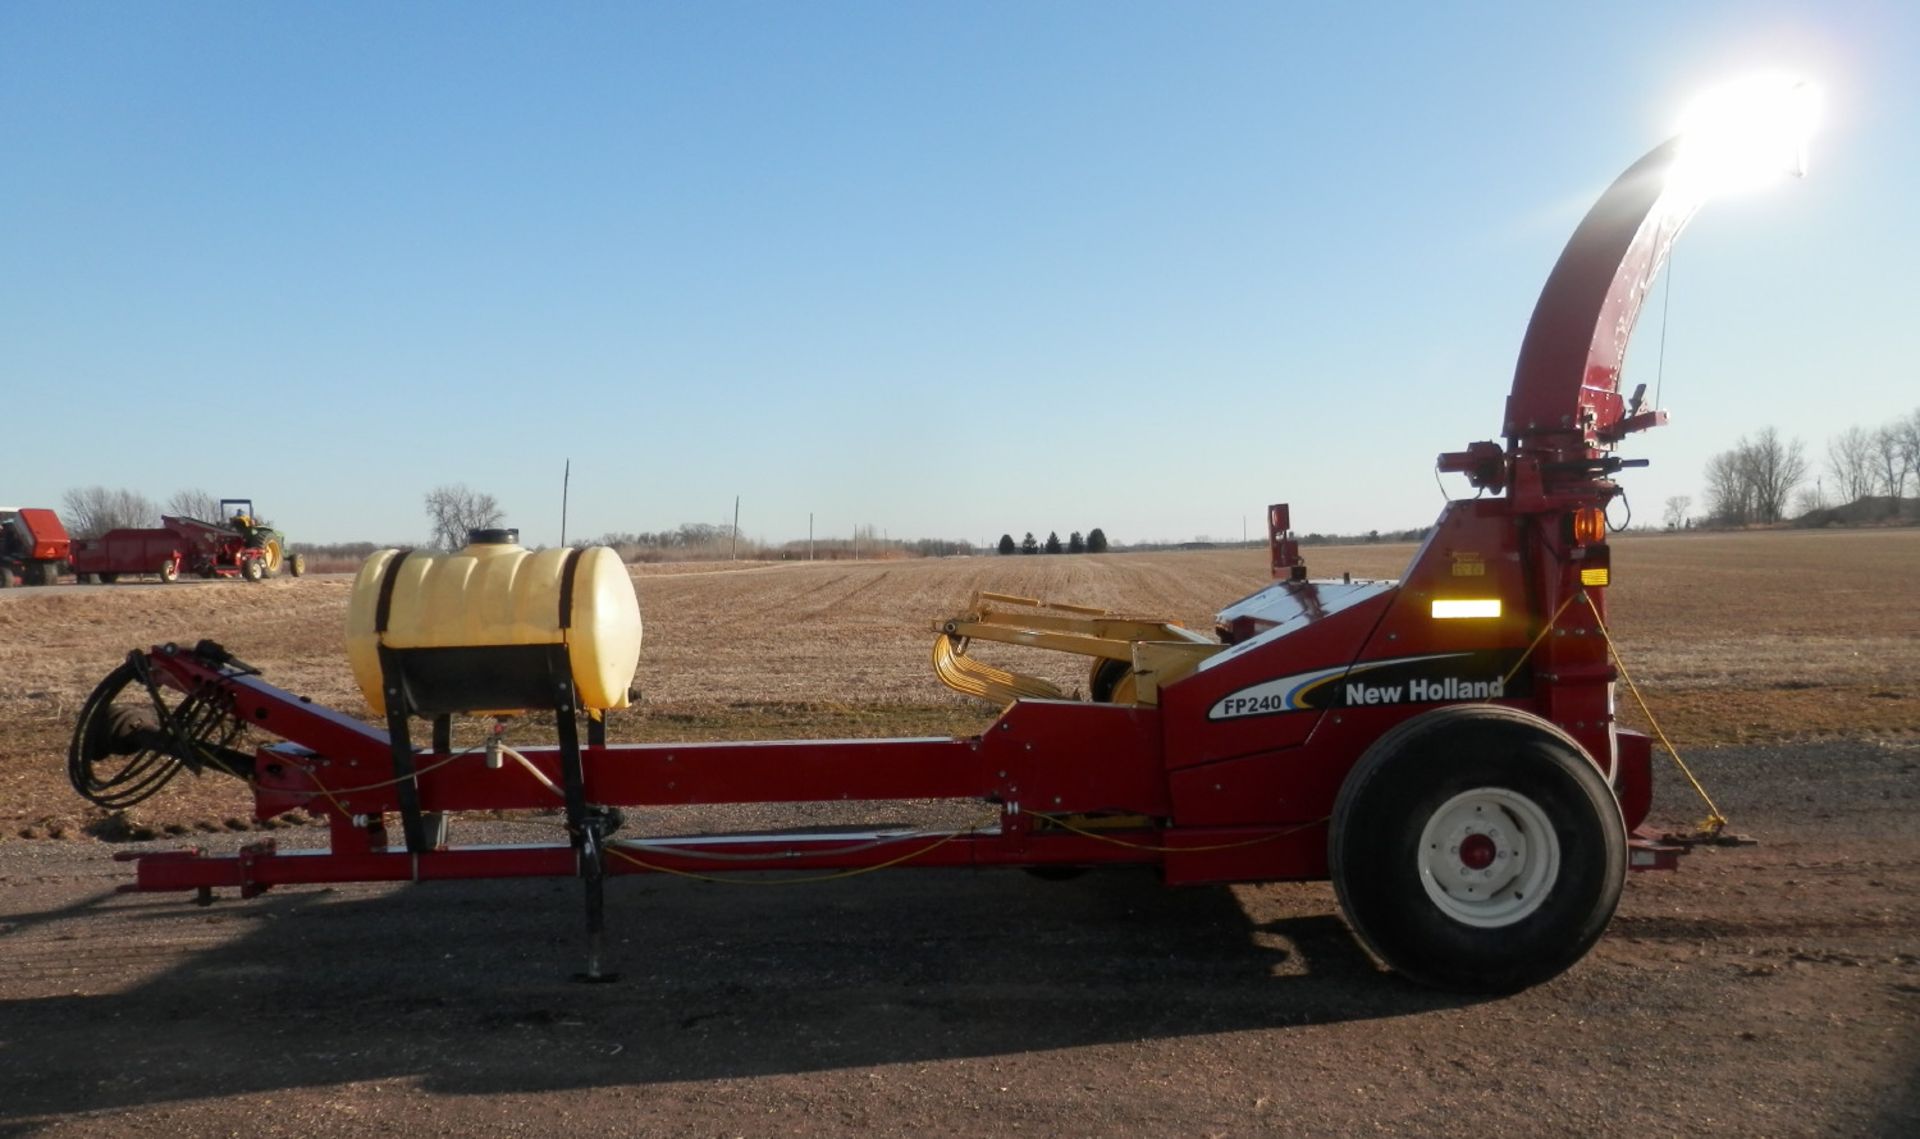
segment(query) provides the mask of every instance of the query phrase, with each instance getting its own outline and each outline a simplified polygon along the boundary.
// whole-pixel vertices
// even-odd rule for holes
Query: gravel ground
[[[1906,739],[1703,752],[1695,763],[1753,847],[1696,851],[1677,874],[1636,874],[1607,938],[1565,977],[1506,1000],[1468,999],[1416,989],[1378,971],[1345,932],[1325,884],[1171,890],[1132,870],[1049,884],[1015,872],[900,871],[787,890],[622,877],[609,890],[619,984],[580,986],[577,885],[539,881],[291,889],[202,909],[178,897],[113,893],[128,874],[101,842],[9,842],[0,852],[0,1135],[290,1134],[926,1135],[1625,1134],[1731,1130],[1760,1135],[1916,1135],[1920,1126],[1920,741]],[[1659,815],[1678,824],[1690,816],[1684,788],[1662,786]]]

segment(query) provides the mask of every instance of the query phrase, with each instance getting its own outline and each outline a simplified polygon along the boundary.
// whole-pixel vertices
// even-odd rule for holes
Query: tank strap
[[[401,548],[384,568],[378,591],[374,620],[374,631],[377,637],[383,637],[389,626],[393,597],[397,584],[397,576],[400,566],[414,550]]]
[[[558,600],[558,628],[563,631],[571,629],[575,580],[579,562],[585,551],[581,546],[570,549],[564,563],[560,584]]]

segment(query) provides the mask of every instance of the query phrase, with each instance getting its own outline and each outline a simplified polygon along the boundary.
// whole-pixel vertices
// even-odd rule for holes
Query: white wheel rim
[[[1526,918],[1541,906],[1559,876],[1561,855],[1557,837],[1546,813],[1534,800],[1504,788],[1484,787],[1463,792],[1446,801],[1434,812],[1421,833],[1417,856],[1419,876],[1428,896],[1443,913],[1465,925],[1483,928],[1505,927]]]

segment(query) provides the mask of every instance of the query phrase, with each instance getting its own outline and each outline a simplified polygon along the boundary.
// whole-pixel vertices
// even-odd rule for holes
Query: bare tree
[[[441,549],[456,550],[467,544],[469,530],[497,527],[503,519],[503,512],[493,495],[472,491],[462,483],[436,487],[425,496],[425,504],[433,530],[433,543]]]
[[[1750,487],[1743,472],[1739,453],[1745,445],[1744,438],[1736,449],[1716,454],[1709,461],[1704,474],[1708,513],[1714,521],[1728,525],[1745,525],[1752,519],[1753,507]]]
[[[94,486],[68,490],[63,497],[65,522],[71,535],[77,538],[96,538],[112,529],[153,527],[158,524],[159,513],[150,500],[127,489],[110,490],[102,486]]]
[[[1764,523],[1778,522],[1785,517],[1792,492],[1806,477],[1807,463],[1801,441],[1783,442],[1774,427],[1767,427],[1749,444],[1743,439],[1740,448],[1742,470],[1750,484],[1755,520]]]
[[[1664,519],[1667,529],[1674,530],[1682,528],[1686,523],[1688,511],[1692,502],[1692,497],[1688,495],[1675,495],[1667,498],[1665,502]]]
[[[1827,471],[1835,483],[1835,492],[1843,505],[1871,496],[1876,488],[1874,435],[1857,425],[1828,441]]]
[[[1709,514],[1720,523],[1734,525],[1777,522],[1784,518],[1795,488],[1805,479],[1808,470],[1803,445],[1799,440],[1783,441],[1775,428],[1768,427],[1751,440],[1741,436],[1733,449],[1713,456],[1706,469]]]
[[[1916,409],[1913,413],[1903,419],[1895,421],[1892,426],[1898,437],[1900,448],[1907,472],[1920,477],[1920,409]]]
[[[177,492],[166,501],[165,514],[207,521],[221,521],[219,499],[202,489],[194,488]]]
[[[1884,426],[1873,434],[1874,467],[1877,486],[1881,493],[1896,500],[1904,496],[1905,483],[1912,470],[1901,424],[1897,423]]]

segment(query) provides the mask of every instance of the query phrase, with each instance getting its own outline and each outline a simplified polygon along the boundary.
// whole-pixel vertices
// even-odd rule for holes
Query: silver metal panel
[[[1397,589],[1399,583],[1394,581],[1310,581],[1306,582],[1278,582],[1230,606],[1218,615],[1219,624],[1226,624],[1244,617],[1273,622],[1274,626],[1202,662],[1198,671],[1210,669],[1245,652],[1288,635],[1313,623]]]

